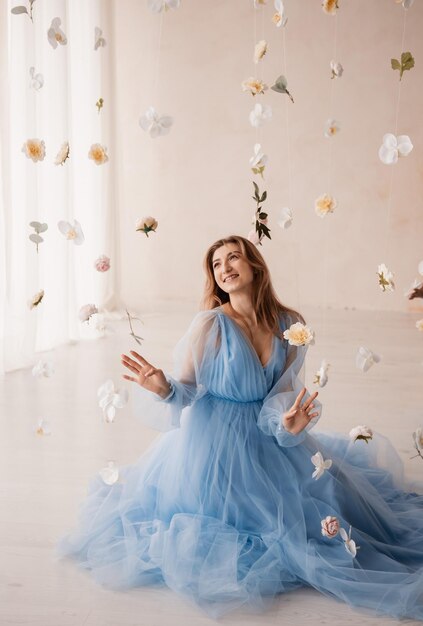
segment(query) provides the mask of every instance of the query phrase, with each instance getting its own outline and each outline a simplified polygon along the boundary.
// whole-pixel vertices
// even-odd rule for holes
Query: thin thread
[[[156,60],[154,77],[153,81],[153,93],[154,103],[156,103],[160,70],[161,45],[163,27],[164,13],[164,9],[160,14],[159,30],[158,41],[158,47]]]

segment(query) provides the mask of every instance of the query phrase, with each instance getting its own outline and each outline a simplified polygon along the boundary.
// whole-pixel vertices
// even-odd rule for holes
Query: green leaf
[[[403,52],[401,55],[401,63],[404,69],[410,69],[414,66],[415,62],[413,57],[411,53],[409,52]]]
[[[16,6],[11,9],[11,13],[16,15],[21,14],[28,13],[27,8],[24,6]]]
[[[391,61],[391,65],[392,69],[397,70],[401,70],[401,66],[400,62],[396,59],[392,58]]]
[[[257,184],[253,181],[253,184],[255,191],[256,194],[259,194],[259,188]]]
[[[259,219],[262,219],[263,220],[267,218],[268,214],[263,212],[262,211],[259,215]]]
[[[280,75],[275,81],[274,85],[270,88],[273,90],[280,93],[286,93],[287,91],[287,83],[288,85],[286,78],[282,75]]]
[[[264,202],[266,200],[267,196],[267,191],[264,191],[261,197],[260,202]]]

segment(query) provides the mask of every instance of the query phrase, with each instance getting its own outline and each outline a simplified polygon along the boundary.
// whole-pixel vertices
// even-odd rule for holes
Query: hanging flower
[[[98,332],[101,337],[104,337],[115,332],[113,327],[106,323],[106,319],[104,315],[100,313],[94,313],[90,316],[89,323],[90,327]]]
[[[344,70],[342,64],[334,60],[331,60],[330,63],[331,75],[331,79],[338,78],[342,76]]]
[[[105,255],[102,255],[96,259],[94,263],[94,265],[95,269],[99,272],[107,272],[110,268],[110,258]]]
[[[128,400],[128,391],[124,389],[124,390],[115,389],[114,384],[112,380],[107,380],[104,384],[99,387],[97,394],[99,401],[99,406],[103,411],[104,422],[110,423],[114,421],[116,412],[116,408],[121,408],[125,406]]]
[[[257,95],[262,94],[269,88],[264,82],[258,79],[251,77],[242,82],[242,88],[244,92],[249,91],[253,96]]]
[[[103,108],[104,102],[103,98],[99,98],[97,102],[96,101],[96,106],[98,110],[98,112],[99,114],[102,108]]]
[[[41,378],[43,377],[50,378],[54,373],[53,363],[46,361],[40,360],[32,367],[32,375],[37,378]]]
[[[417,452],[422,453],[423,451],[423,429],[420,427],[416,429],[416,430],[412,435],[415,447],[417,451]]]
[[[44,83],[44,79],[43,75],[39,73],[35,75],[35,69],[34,67],[30,67],[29,72],[31,80],[30,81],[30,88],[34,89],[38,91],[42,88]]]
[[[323,0],[322,4],[322,8],[325,13],[330,15],[334,15],[336,14],[336,10],[339,9],[338,2],[338,0]]]
[[[277,27],[285,26],[287,22],[287,18],[285,14],[285,9],[282,0],[275,0],[274,4],[276,11],[277,12],[273,15],[272,20]]]
[[[139,124],[144,131],[148,132],[151,138],[156,138],[168,134],[173,123],[173,118],[169,116],[160,116],[151,105],[144,114],[139,118]]]
[[[51,25],[47,32],[48,40],[53,49],[57,48],[58,44],[63,45],[67,45],[67,39],[65,34],[60,28],[61,20],[58,16],[52,20]]]
[[[314,344],[314,332],[307,326],[299,322],[298,322],[291,325],[288,329],[284,331],[283,336],[288,342],[290,345],[299,346]]]
[[[98,143],[91,145],[88,155],[88,158],[93,160],[97,166],[106,163],[109,159],[107,152],[107,148]]]
[[[170,9],[178,9],[180,5],[180,0],[148,0],[148,8],[154,13],[159,13],[164,10],[166,11]]]
[[[414,0],[394,0],[397,1],[395,2],[399,4],[401,3],[404,9],[408,10],[413,4],[414,2]]]
[[[255,46],[254,51],[254,55],[253,60],[255,64],[259,64],[258,63],[265,55],[267,51],[267,42],[264,40],[260,40]]]
[[[116,465],[115,461],[111,460],[107,462],[107,466],[100,470],[99,474],[105,484],[110,486],[114,484],[118,481],[119,477],[119,470]]]
[[[330,366],[331,365],[325,361],[327,360],[322,360],[319,370],[316,372],[315,377],[313,381],[313,384],[315,384],[319,386],[319,387],[323,387],[327,384],[328,380],[328,370]]]
[[[328,213],[333,213],[335,208],[337,207],[337,203],[336,199],[326,193],[316,199],[315,204],[315,212],[319,217],[324,218]]]
[[[31,310],[39,305],[43,299],[44,295],[44,290],[41,290],[35,294],[32,299],[28,301],[28,305],[30,309]]]
[[[332,137],[340,131],[340,129],[339,122],[333,119],[328,119],[326,122],[324,132],[324,136],[328,138]]]
[[[74,245],[81,245],[85,240],[81,225],[78,221],[74,219],[73,224],[69,222],[62,220],[58,222],[58,227],[60,232],[65,236],[67,240],[73,241]]]
[[[40,161],[44,160],[46,154],[44,141],[34,138],[36,139],[29,139],[23,144],[22,148],[22,152],[29,158],[34,162]]]
[[[280,75],[276,80],[274,84],[271,88],[273,90],[278,93],[287,94],[290,99],[293,104],[294,100],[290,92],[288,91],[287,86],[287,79],[282,75]]]
[[[46,436],[51,435],[51,430],[49,422],[43,419],[40,419],[35,430],[36,434],[42,436]]]
[[[339,531],[340,535],[344,542],[345,547],[347,551],[354,559],[355,555],[356,557],[357,551],[360,547],[355,544],[354,540],[351,539],[351,525],[349,529],[349,534],[346,533],[345,529],[341,528],[340,529]]]
[[[69,143],[68,142],[64,142],[56,156],[55,161],[55,165],[63,165],[69,157],[70,151]]]
[[[272,110],[270,105],[264,105],[260,103],[256,103],[252,111],[250,112],[249,117],[250,124],[254,127],[261,127],[266,121],[271,119],[272,115]]]
[[[338,535],[339,529],[340,528],[338,519],[333,516],[328,516],[321,521],[321,531],[322,535],[329,538],[333,538]]]
[[[34,228],[35,232],[35,233],[29,235],[29,239],[36,244],[36,250],[38,254],[38,247],[40,243],[44,242],[44,239],[41,237],[40,233],[44,232],[48,229],[48,225],[45,223],[41,223],[37,221],[33,221],[29,223],[30,227]]]
[[[264,235],[260,237],[258,233],[255,228],[250,230],[247,236],[247,239],[256,246],[261,245],[261,239],[262,239]]]
[[[291,209],[288,207],[283,207],[280,212],[279,217],[277,222],[280,227],[284,229],[285,229],[289,228],[292,224],[293,220],[293,215]]]
[[[416,328],[421,332],[423,332],[423,319],[421,319],[416,322]]]
[[[253,0],[253,1],[254,8],[260,8],[258,7],[262,6],[266,5],[267,1],[268,0]]]
[[[91,316],[98,313],[98,310],[95,304],[86,304],[81,307],[78,314],[78,317],[81,322],[89,322]]]
[[[257,143],[254,146],[254,152],[253,156],[249,160],[250,165],[254,174],[259,174],[263,177],[263,173],[266,165],[268,161],[268,156],[263,153],[261,149],[261,144]]]
[[[311,457],[311,462],[315,465],[315,470],[311,476],[316,480],[320,479],[323,475],[325,471],[331,468],[332,464],[332,460],[330,459],[324,460],[324,458],[319,450],[316,454]]]
[[[356,357],[356,367],[364,372],[368,371],[375,363],[379,363],[381,359],[378,355],[374,353],[366,347],[361,346],[358,350]]]
[[[404,294],[407,298],[411,300],[417,297],[422,298],[423,298],[423,281],[421,281],[417,279],[415,279],[409,290]]]
[[[393,164],[397,163],[399,157],[405,157],[412,151],[413,147],[410,138],[406,135],[402,135],[397,137],[390,133],[386,133],[383,138],[383,143],[379,150],[379,159],[385,164]]]
[[[94,48],[95,52],[99,47],[105,47],[107,42],[106,41],[102,35],[102,29],[96,26],[95,28],[94,37]]]
[[[382,291],[395,291],[395,285],[393,280],[394,274],[387,268],[385,264],[379,264],[377,273],[378,277],[378,282],[380,287]]]
[[[148,238],[148,233],[152,231],[155,232],[158,226],[158,221],[154,217],[148,216],[136,221],[136,231],[144,232]]]
[[[362,440],[366,442],[366,443],[373,438],[373,433],[372,429],[364,425],[359,425],[352,429],[349,433],[349,437],[355,442],[358,440]]]

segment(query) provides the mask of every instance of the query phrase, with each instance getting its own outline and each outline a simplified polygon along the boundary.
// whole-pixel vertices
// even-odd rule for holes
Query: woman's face
[[[229,294],[237,292],[241,290],[250,290],[254,277],[253,270],[246,258],[240,250],[237,244],[229,243],[220,247],[214,252],[212,260],[212,266],[215,280],[218,286],[224,291]]]

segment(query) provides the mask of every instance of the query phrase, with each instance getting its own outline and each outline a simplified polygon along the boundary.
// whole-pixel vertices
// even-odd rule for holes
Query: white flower
[[[30,88],[32,88],[36,90],[38,90],[42,88],[44,83],[44,79],[43,75],[39,73],[35,75],[35,69],[34,67],[30,67],[29,72],[31,80],[30,81]]]
[[[46,436],[51,434],[51,430],[49,422],[43,419],[40,419],[35,430],[36,434],[41,436],[46,435]]]
[[[29,139],[23,144],[22,148],[22,152],[29,158],[35,162],[44,160],[46,154],[44,141],[35,138],[33,139]]]
[[[331,79],[335,78],[339,78],[342,76],[344,69],[341,63],[338,62],[334,60],[331,60],[330,63],[331,75]]]
[[[245,92],[249,91],[253,96],[257,95],[262,94],[268,89],[268,85],[261,80],[253,77],[250,77],[242,82],[242,90]]]
[[[128,402],[128,391],[124,389],[124,390],[115,389],[114,384],[112,380],[107,380],[104,384],[99,387],[97,394],[99,401],[99,406],[103,411],[104,420],[108,423],[113,422],[116,414],[116,408],[122,408]]]
[[[404,9],[408,10],[413,4],[414,2],[414,0],[396,0],[396,3],[400,4],[401,3]]]
[[[272,20],[274,22],[277,27],[285,26],[288,18],[286,16],[284,7],[283,2],[282,0],[275,0],[274,4],[276,11],[277,12],[273,15]]]
[[[100,28],[96,26],[95,28],[94,39],[94,48],[95,52],[99,47],[105,47],[106,45],[106,41],[102,35],[103,34],[101,29]]]
[[[341,528],[339,532],[344,542],[345,547],[348,553],[353,557],[355,557],[357,553],[357,551],[360,547],[355,544],[354,540],[351,539],[351,527],[350,525],[349,534],[346,533],[345,529]]]
[[[32,376],[39,378],[44,377],[48,378],[52,376],[54,372],[53,364],[48,361],[39,360],[32,369]]]
[[[267,1],[268,0],[253,0],[254,9],[255,8],[259,8],[259,6],[263,6],[266,5]]]
[[[160,136],[168,134],[173,123],[173,118],[169,116],[160,116],[151,105],[144,114],[139,118],[139,124],[144,131],[148,132],[151,138],[156,138]]]
[[[52,20],[51,25],[47,32],[48,40],[53,49],[56,49],[58,44],[63,45],[67,45],[67,39],[65,34],[60,28],[61,20],[58,16]]]
[[[379,264],[377,273],[378,277],[378,282],[380,287],[382,291],[395,291],[395,285],[393,280],[394,274],[387,268],[385,264]]]
[[[108,334],[114,333],[114,329],[106,323],[105,316],[99,313],[93,313],[90,317],[90,326],[98,332],[101,337],[105,337]]]
[[[393,164],[397,163],[399,157],[405,157],[412,151],[413,145],[408,135],[401,135],[397,137],[390,133],[388,133],[383,136],[383,142],[378,154],[381,161],[385,164]]]
[[[331,468],[332,464],[332,460],[330,459],[325,460],[319,450],[316,454],[311,457],[311,462],[315,465],[315,470],[312,475],[313,479],[318,480],[323,475],[325,471]]]
[[[416,328],[421,332],[423,332],[423,319],[421,319],[416,322]]]
[[[361,345],[358,350],[356,357],[356,367],[364,372],[368,371],[372,365],[381,361],[381,357],[373,352],[367,348]]]
[[[319,370],[316,372],[315,377],[313,381],[313,383],[318,385],[319,387],[323,387],[327,384],[328,380],[328,369],[331,365],[325,361],[327,360],[322,360]]]
[[[257,246],[260,245],[261,238],[260,238],[258,233],[255,228],[250,230],[247,236],[247,239],[252,243]]]
[[[267,42],[264,40],[260,40],[255,46],[253,60],[256,65],[265,55],[267,51]]]
[[[423,428],[420,427],[416,429],[416,430],[412,435],[415,445],[415,446],[418,451],[423,452]]]
[[[324,218],[327,214],[332,213],[337,206],[337,200],[328,194],[326,193],[319,197],[315,201],[315,212],[319,217]]]
[[[419,274],[423,276],[423,260],[419,263],[418,268],[418,270]]]
[[[60,232],[69,240],[73,241],[75,245],[81,245],[85,240],[81,225],[78,221],[74,219],[73,224],[69,222],[62,220],[58,222],[58,227]]]
[[[98,310],[95,304],[86,304],[81,307],[78,313],[78,317],[81,322],[87,322],[89,321],[91,316],[98,313]]]
[[[159,13],[164,10],[166,11],[170,9],[178,9],[180,5],[180,0],[148,0],[148,8],[154,13]]]
[[[417,279],[415,279],[413,283],[407,292],[404,293],[404,296],[412,300],[411,296],[414,294],[415,290],[420,290],[423,286],[423,282]]]
[[[32,298],[32,299],[28,301],[28,305],[30,309],[31,310],[36,307],[40,304],[44,296],[44,290],[41,290],[35,294]]]
[[[70,150],[69,144],[68,142],[64,142],[56,156],[55,161],[55,165],[63,165],[68,158],[69,158]]]
[[[268,156],[263,153],[261,149],[261,144],[257,143],[254,146],[254,152],[253,156],[249,160],[250,165],[254,174],[258,174],[263,175],[263,172],[268,161]]]
[[[111,460],[107,462],[107,466],[100,470],[99,474],[105,484],[110,486],[114,484],[118,481],[119,477],[119,470],[116,465],[115,461]]]
[[[354,442],[358,440],[364,440],[366,443],[373,438],[373,433],[372,429],[364,425],[360,425],[355,427],[349,432],[349,436]]]
[[[322,4],[322,8],[324,12],[331,15],[335,15],[336,14],[336,10],[339,8],[338,4],[338,0],[323,0]]]
[[[256,103],[252,111],[250,112],[249,117],[250,124],[254,127],[259,127],[263,125],[266,120],[270,120],[272,116],[272,109],[270,105],[264,105],[260,103]]]
[[[333,516],[328,516],[321,521],[321,531],[322,535],[331,538],[337,536],[339,529],[339,522],[337,518]]]
[[[158,221],[154,217],[149,216],[142,218],[136,222],[136,230],[143,232],[148,238],[148,233],[152,231],[155,232],[158,226]]]
[[[328,138],[332,137],[340,131],[340,129],[339,122],[333,119],[328,119],[326,122],[324,130],[324,136]]]
[[[312,330],[307,326],[302,324],[300,321],[291,325],[288,329],[284,331],[283,336],[288,342],[290,345],[299,346],[311,344],[314,344],[314,334]]]
[[[88,153],[88,158],[93,160],[97,166],[106,163],[109,159],[107,152],[107,147],[97,143],[96,144],[92,144]]]
[[[284,229],[285,229],[289,228],[292,224],[293,220],[293,215],[291,209],[288,207],[283,207],[280,212],[279,217],[277,222],[280,227]]]

